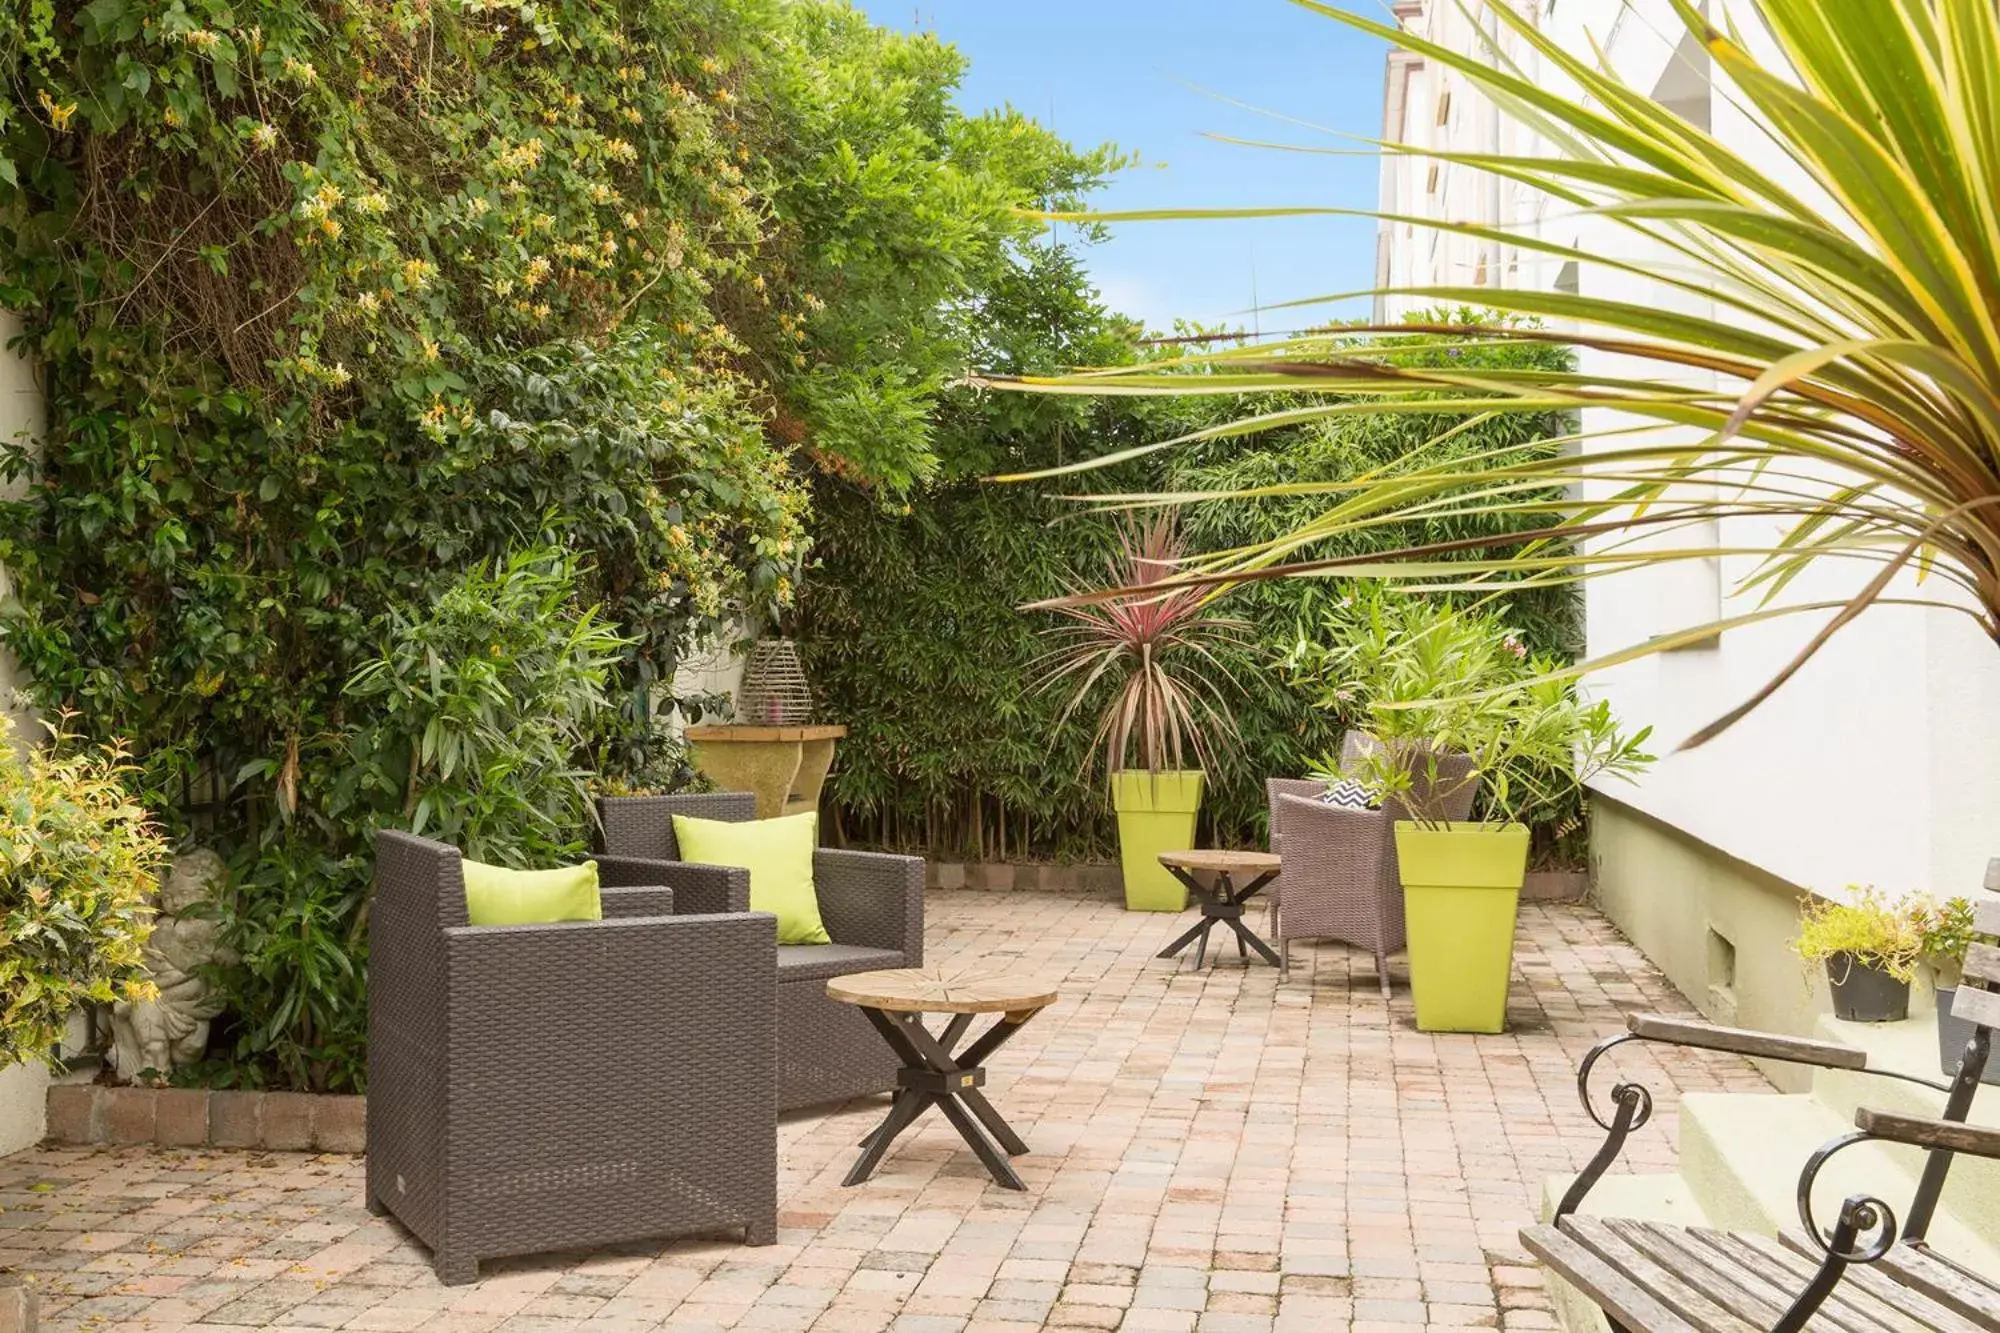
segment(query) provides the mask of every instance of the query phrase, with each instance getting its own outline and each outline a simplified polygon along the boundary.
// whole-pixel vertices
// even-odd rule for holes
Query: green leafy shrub
[[[1905,983],[1914,979],[1916,966],[1925,953],[1925,906],[1920,903],[1888,900],[1873,887],[1850,885],[1848,902],[1809,898],[1803,901],[1800,931],[1793,944],[1794,951],[1807,963],[1821,963],[1842,956],[1886,972]]]
[[[1652,729],[1622,732],[1605,701],[1586,701],[1550,659],[1534,656],[1499,615],[1373,587],[1349,599],[1325,615],[1313,634],[1295,644],[1287,659],[1288,672],[1319,706],[1348,720],[1381,742],[1353,763],[1321,758],[1316,776],[1356,778],[1379,793],[1400,797],[1413,820],[1431,826],[1443,821],[1442,804],[1463,786],[1439,782],[1437,761],[1444,754],[1466,755],[1472,762],[1465,781],[1479,784],[1473,816],[1484,821],[1525,823],[1542,835],[1544,856],[1575,819],[1586,783],[1607,775],[1629,780],[1654,758],[1642,749]],[[1425,776],[1429,800],[1413,797],[1414,778]]]
[[[17,753],[11,720],[0,713],[0,1000],[0,1067],[52,1057],[69,1014],[81,1005],[150,996],[142,949],[152,927],[151,896],[168,854],[168,844],[125,784],[133,769],[121,747],[89,747],[59,729],[48,743]]]
[[[575,610],[576,562],[559,551],[536,549],[461,576],[418,615],[396,609],[385,619],[382,654],[356,671],[347,686],[348,698],[364,702],[367,718],[355,736],[355,768],[367,790],[360,794],[397,811],[397,825],[456,847],[474,859],[529,868],[549,858],[583,850],[583,834],[590,824],[587,772],[576,765],[595,721],[609,705],[604,689],[623,643],[593,609]]]
[[[370,628],[378,653],[354,672],[344,694],[359,718],[347,735],[348,752],[311,805],[285,821],[259,850],[257,894],[236,893],[220,906],[226,940],[242,962],[216,972],[230,1011],[231,1054],[221,1067],[199,1071],[203,1080],[335,1088],[358,1087],[365,1073],[366,898],[373,865],[365,844],[330,850],[314,825],[323,816],[353,828],[395,827],[438,839],[477,859],[523,867],[545,866],[583,853],[590,822],[588,772],[578,766],[593,730],[612,709],[605,688],[626,645],[593,608],[579,609],[578,592],[586,576],[574,556],[549,547],[534,547],[461,574],[421,607],[391,609]]]

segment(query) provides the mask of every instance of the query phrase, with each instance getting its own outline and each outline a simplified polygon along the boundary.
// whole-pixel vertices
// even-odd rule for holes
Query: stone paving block
[[[209,1143],[216,1148],[252,1149],[260,1145],[262,1109],[265,1093],[240,1090],[216,1090],[211,1093],[209,1101]]]
[[[279,1092],[265,1093],[261,1122],[261,1143],[266,1149],[278,1151],[305,1151],[313,1146],[313,1113],[315,1098],[302,1094]]]
[[[205,1098],[210,1151],[54,1147],[73,1125],[93,1139],[111,1122],[115,1090],[65,1084],[51,1100],[51,1146],[0,1159],[0,1262],[34,1279],[47,1323],[62,1333],[202,1327],[343,1328],[362,1333],[1016,1333],[1278,1333],[1465,1328],[1541,1333],[1554,1328],[1546,1286],[1514,1234],[1535,1218],[1543,1175],[1578,1168],[1601,1140],[1574,1100],[1574,1054],[1638,1010],[1689,1013],[1684,1000],[1598,916],[1580,905],[1523,905],[1510,1034],[1439,1038],[1415,1032],[1402,963],[1393,1000],[1379,999],[1372,960],[1337,945],[1296,949],[1291,983],[1227,957],[1206,973],[1153,957],[1185,922],[1120,909],[1113,866],[1107,894],[1050,893],[1038,868],[1031,893],[934,893],[927,902],[930,958],[1005,959],[1058,985],[1063,997],[990,1062],[987,1092],[1028,1141],[1022,1195],[995,1188],[935,1113],[900,1138],[871,1181],[851,1190],[839,1184],[882,1101],[783,1119],[779,1129],[781,1243],[758,1249],[694,1238],[488,1263],[475,1287],[441,1287],[426,1249],[395,1224],[362,1212],[363,1160],[338,1151],[366,1141],[358,1102],[219,1090]],[[1766,1088],[1756,1070],[1732,1056],[1661,1049],[1645,1053],[1657,1117],[1671,1125],[1680,1092]],[[170,1097],[118,1115],[120,1133],[182,1140],[196,1101]],[[1623,1170],[1670,1170],[1670,1137],[1646,1134],[1629,1144]]]
[[[104,1122],[104,1141],[119,1146],[151,1143],[154,1139],[156,1099],[152,1089],[140,1087],[112,1087],[103,1090],[105,1099]]]
[[[321,1096],[315,1099],[313,1126],[314,1145],[320,1152],[343,1153],[360,1153],[366,1148],[366,1121],[365,1098],[361,1096]]]
[[[209,1094],[207,1090],[182,1088],[155,1089],[154,1142],[163,1147],[201,1147],[207,1144]]]
[[[50,1141],[60,1144],[89,1144],[101,1141],[104,1133],[101,1099],[102,1087],[89,1083],[52,1084],[47,1093],[47,1135]]]

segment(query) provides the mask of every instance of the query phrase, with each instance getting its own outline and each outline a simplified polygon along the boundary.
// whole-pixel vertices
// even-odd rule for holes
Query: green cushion
[[[809,812],[773,819],[731,822],[673,815],[674,831],[682,859],[693,863],[748,868],[751,910],[776,914],[779,944],[831,944],[821,919],[813,879],[813,857],[817,841],[817,813]]]
[[[462,862],[468,921],[475,926],[542,924],[569,921],[592,921],[602,919],[598,865],[594,862],[554,869],[523,871],[466,860]]]

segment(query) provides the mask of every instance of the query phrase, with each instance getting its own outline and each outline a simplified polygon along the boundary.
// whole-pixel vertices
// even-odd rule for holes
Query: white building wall
[[[37,1066],[14,1066],[0,1071],[0,1155],[16,1151],[36,1143],[45,1133],[46,1070]],[[11,439],[21,432],[39,433],[43,424],[42,395],[28,363],[14,351],[0,350],[0,438]],[[0,650],[0,709],[9,709],[14,692],[23,683],[15,664]],[[4,349],[20,331],[17,317],[0,309],[0,349]],[[0,599],[8,593],[6,570],[0,568]]]
[[[1628,722],[1653,724],[1663,760],[1635,786],[1608,784],[1606,794],[1692,838],[1799,888],[1834,893],[1850,882],[1957,894],[1978,888],[1987,859],[2000,851],[1990,817],[2000,802],[2000,655],[1966,618],[1944,611],[1878,607],[1851,626],[1770,700],[1721,738],[1696,751],[1667,753],[1692,731],[1743,700],[1787,662],[1824,618],[1810,615],[1728,632],[1705,646],[1659,655],[1604,672],[1590,683]],[[1703,97],[1698,48],[1678,44],[1684,33],[1667,0],[1514,0],[1566,48],[1588,62],[1593,39],[1628,86],[1649,91],[1692,118],[1705,109],[1713,132],[1781,179],[1794,174],[1727,96]],[[1587,590],[1588,648],[1598,655],[1755,606],[1730,590],[1755,561],[1742,557],[1594,581]],[[1495,219],[1561,242],[1601,248],[1606,224],[1576,217],[1564,206],[1502,194],[1486,213],[1463,168],[1429,166],[1408,157],[1384,168],[1385,185],[1424,203],[1426,216]],[[1400,283],[1469,282],[1470,242],[1430,239],[1385,224],[1381,270]],[[1473,94],[1458,87],[1445,126],[1427,123],[1413,91],[1404,122],[1386,127],[1389,139],[1484,150],[1494,134]],[[1579,291],[1664,306],[1700,308],[1702,299],[1585,265],[1575,275]],[[1476,50],[1480,37],[1454,0],[1432,0],[1405,20],[1415,31],[1460,50]],[[1861,584],[1856,570],[1823,566],[1796,581],[1786,601],[1843,599]],[[1560,265],[1532,256],[1533,262],[1488,264],[1494,282],[1554,286],[1564,280]],[[1765,540],[1742,519],[1709,534],[1727,548]],[[1512,51],[1544,85],[1563,82],[1557,73]],[[1614,242],[1625,258],[1643,257],[1622,231]],[[1585,352],[1584,368],[1612,369],[1607,357]],[[1753,15],[1739,14],[1740,30],[1761,36]],[[1412,303],[1390,299],[1384,309],[1398,314]]]

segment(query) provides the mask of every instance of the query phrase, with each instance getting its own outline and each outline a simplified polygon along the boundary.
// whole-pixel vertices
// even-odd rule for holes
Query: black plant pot
[[[1937,1024],[1941,1073],[1955,1075],[1976,1025],[1969,1021],[1953,1017],[1950,1012],[1955,989],[1939,987],[1936,992],[1937,1006]],[[1985,1084],[2000,1085],[2000,1059],[1990,1055],[1980,1081]]]
[[[1908,1017],[1909,983],[1848,953],[1834,953],[1825,960],[1836,1018],[1843,1020],[1874,1023],[1901,1021]]]

